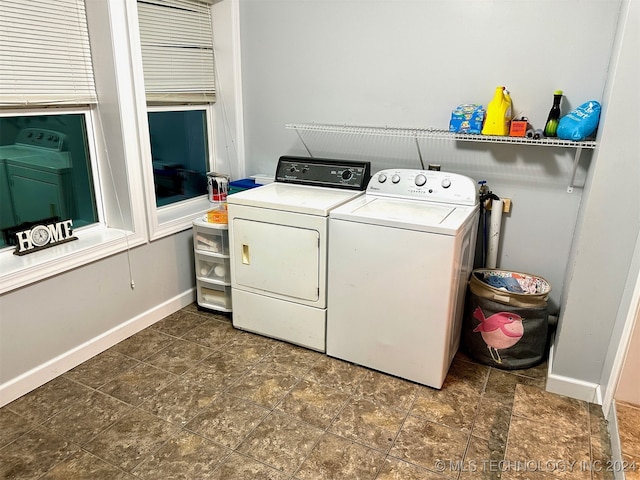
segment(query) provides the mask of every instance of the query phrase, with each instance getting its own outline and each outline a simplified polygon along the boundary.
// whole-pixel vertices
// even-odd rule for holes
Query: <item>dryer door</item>
[[[233,258],[235,278],[233,282],[238,288],[297,301],[315,302],[319,299],[320,257],[319,250],[320,236],[317,230],[289,226],[244,219],[233,218]]]

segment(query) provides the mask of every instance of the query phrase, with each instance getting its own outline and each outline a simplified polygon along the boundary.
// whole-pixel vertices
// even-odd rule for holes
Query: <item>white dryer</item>
[[[329,223],[327,354],[342,359],[435,388],[441,388],[459,343],[466,285],[473,266],[478,219],[478,205],[475,181],[467,177],[447,172],[398,169],[380,171],[372,177],[365,195],[331,211]]]
[[[326,341],[326,299],[328,216],[331,210],[363,194],[370,177],[370,163],[284,156],[279,159],[274,183],[233,194],[228,197],[228,213],[233,313],[232,318],[235,327],[324,352]]]

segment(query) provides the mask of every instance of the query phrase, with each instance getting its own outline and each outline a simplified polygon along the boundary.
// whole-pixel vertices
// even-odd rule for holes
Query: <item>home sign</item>
[[[16,255],[23,255],[77,239],[72,234],[72,219],[52,223],[35,225],[29,228],[15,233],[16,239],[16,247],[14,253]]]

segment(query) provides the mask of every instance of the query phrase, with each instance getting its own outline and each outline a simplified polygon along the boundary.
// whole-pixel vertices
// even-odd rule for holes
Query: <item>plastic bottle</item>
[[[496,87],[493,99],[488,103],[486,119],[482,131],[482,135],[495,135],[504,136],[508,135],[512,116],[512,103],[509,93],[503,85]]]
[[[554,93],[553,105],[549,113],[545,126],[544,131],[544,135],[547,137],[556,137],[558,125],[561,113],[560,109],[560,105],[563,93],[562,90],[556,90]]]

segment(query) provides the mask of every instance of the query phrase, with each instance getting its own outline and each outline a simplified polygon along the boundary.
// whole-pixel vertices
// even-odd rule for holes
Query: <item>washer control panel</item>
[[[475,205],[478,201],[476,183],[473,179],[459,174],[440,171],[404,169],[388,169],[377,172],[373,175],[367,189],[367,194],[374,194],[384,196],[466,205]]]
[[[23,145],[57,151],[63,151],[66,139],[66,135],[60,132],[46,129],[36,128],[25,128],[19,132],[14,143],[19,145]]]
[[[280,182],[316,186],[357,190],[365,190],[370,180],[370,162],[361,162],[342,160],[309,158],[303,157],[284,156],[279,159],[276,171],[275,181]]]

